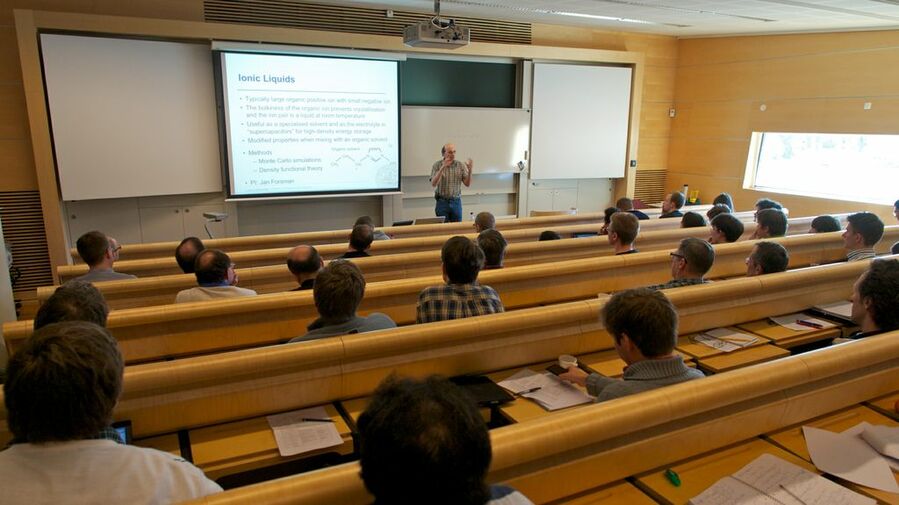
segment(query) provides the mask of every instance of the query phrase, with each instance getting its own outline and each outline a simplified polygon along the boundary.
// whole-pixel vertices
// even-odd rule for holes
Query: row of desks
[[[367,405],[368,398],[359,398],[325,405],[326,411],[333,421],[343,441],[341,446],[289,457],[280,456],[274,436],[265,416],[190,430],[179,434],[170,434],[137,441],[136,443],[181,455],[191,460],[211,478],[216,479],[246,472],[328,455],[349,459],[354,453],[355,421]],[[760,341],[747,348],[728,353],[692,342],[690,334],[679,338],[677,349],[689,366],[698,367],[707,374],[719,373],[783,357],[790,355],[789,347],[833,338],[843,333],[840,327],[828,329],[789,330],[764,320],[738,325],[738,329],[757,335]],[[552,414],[531,400],[518,398],[492,412],[484,411],[485,420],[492,420],[499,425],[523,422]],[[579,361],[586,369],[611,377],[621,377],[625,364],[613,349],[579,356]],[[552,363],[542,363],[529,366],[495,372],[487,376],[497,383],[526,367],[536,371],[544,369]]]

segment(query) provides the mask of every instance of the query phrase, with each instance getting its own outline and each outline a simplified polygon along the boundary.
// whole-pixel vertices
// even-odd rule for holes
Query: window
[[[753,132],[744,185],[745,188],[773,192],[860,202],[891,205],[899,195],[899,135]]]

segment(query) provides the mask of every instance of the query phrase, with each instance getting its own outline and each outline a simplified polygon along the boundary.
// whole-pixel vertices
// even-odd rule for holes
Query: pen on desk
[[[542,387],[535,387],[533,388],[516,392],[513,394],[520,395],[521,395],[535,392],[542,389]]]
[[[823,329],[824,326],[818,323],[817,323],[810,321],[799,319],[796,322],[796,324],[813,328],[818,329]]]
[[[302,418],[301,421],[304,422],[329,422],[334,423],[335,421],[331,419],[310,418]]]

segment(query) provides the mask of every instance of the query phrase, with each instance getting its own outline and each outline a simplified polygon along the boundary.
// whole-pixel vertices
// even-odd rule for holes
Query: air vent
[[[402,37],[404,26],[432,18],[431,14],[402,11],[392,11],[392,17],[387,17],[387,10],[358,7],[313,4],[289,0],[204,0],[205,21],[210,22],[233,23],[299,28],[304,29],[384,35]],[[531,44],[531,25],[527,23],[501,21],[475,18],[455,17],[456,22],[471,29],[471,41],[476,42],[485,42],[523,44]]]
[[[4,238],[12,254],[12,265],[15,269],[13,275],[18,277],[13,286],[14,291],[17,292],[53,284],[52,274],[39,194],[37,191],[17,191],[15,192],[0,192],[0,219],[2,223]]]
[[[635,193],[634,198],[642,200],[645,204],[657,203],[665,199],[666,193],[665,189],[666,175],[666,170],[662,169],[655,169],[651,170],[636,170]]]

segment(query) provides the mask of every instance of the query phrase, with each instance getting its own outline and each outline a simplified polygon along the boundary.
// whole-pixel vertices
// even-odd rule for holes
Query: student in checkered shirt
[[[505,311],[496,290],[488,286],[478,284],[477,277],[485,262],[485,255],[477,243],[463,236],[454,236],[444,244],[441,253],[445,285],[428,287],[419,294],[417,310],[417,322],[421,323],[470,317],[501,312]]]

